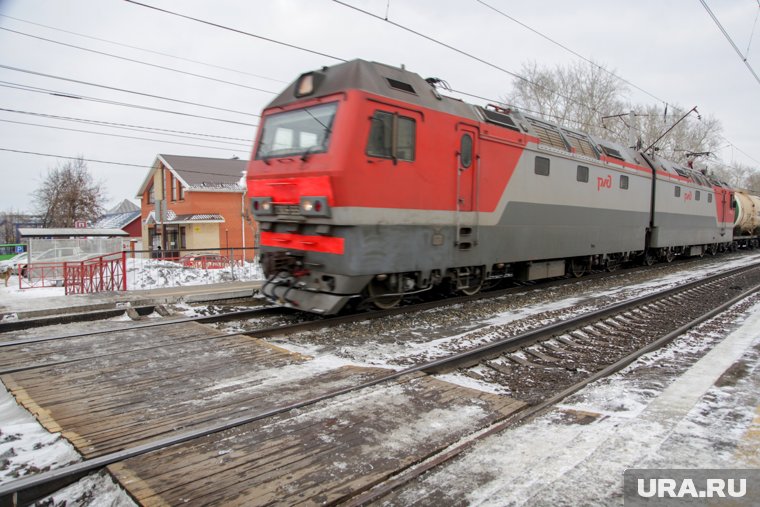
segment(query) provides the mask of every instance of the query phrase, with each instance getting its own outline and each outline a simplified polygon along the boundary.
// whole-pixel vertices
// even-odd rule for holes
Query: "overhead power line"
[[[760,78],[758,75],[749,63],[746,56],[742,54],[742,53],[731,37],[712,11],[704,0],[700,0],[700,2],[703,6],[714,22],[736,52],[739,57],[748,69],[756,81],[760,84]]]
[[[216,82],[270,94],[276,94],[277,92],[260,88],[248,86],[243,84],[194,73],[161,65],[151,63],[135,59],[95,50],[42,37],[1,27],[0,30],[35,39],[75,49],[134,63],[164,70]]]
[[[140,132],[150,132],[191,139],[210,138],[210,140],[219,139],[237,141],[243,141],[250,144],[250,139],[215,135],[209,134],[185,131],[181,131],[154,127],[120,123],[89,119],[48,114],[35,112],[10,109],[0,107],[0,111],[53,119],[105,126],[109,127]]]
[[[250,116],[259,117],[261,115],[246,112],[202,104],[195,102],[188,101],[141,92],[90,82],[59,76],[44,73],[26,69],[0,64],[0,68],[2,68],[18,72],[59,80],[96,87],[118,92],[131,94],[189,105],[227,112]]]
[[[92,159],[81,157],[76,157],[37,152],[13,149],[0,147],[0,151],[31,155],[54,158],[69,160],[81,160],[87,162],[99,163],[104,164],[149,169],[153,169],[153,165],[145,165],[111,161]],[[184,172],[207,175],[229,177],[229,174],[195,170],[183,169]]]
[[[535,82],[528,78],[475,55],[458,48],[433,37],[420,32],[401,24],[382,17],[368,11],[339,0],[333,0],[333,2],[371,17],[377,20],[385,22],[403,30],[425,39],[492,68],[541,89],[548,91],[553,94],[596,113],[601,114],[595,107],[586,104],[564,95],[555,90]]]
[[[630,81],[618,75],[579,53],[532,27],[522,22],[503,11],[498,9],[482,0],[474,0],[489,9],[521,26],[546,40],[577,57],[585,61],[591,65],[604,72],[640,91],[662,103],[667,104],[665,100],[659,98],[655,95]]]
[[[106,104],[164,113],[172,114],[182,116],[209,120],[250,127],[257,127],[257,125],[243,122],[182,112],[147,106],[92,97],[81,95],[75,95],[65,92],[41,88],[10,82],[0,81],[0,87],[8,88],[50,95],[55,97],[89,101]]]
[[[247,36],[255,38],[294,49],[344,62],[348,60],[336,56],[299,46],[238,29],[183,14],[132,0],[124,0],[127,2],[139,6],[168,14],[225,30]]]
[[[129,136],[111,133],[69,128],[51,125],[46,125],[37,123],[23,122],[11,120],[0,119],[0,122],[44,128],[65,131],[82,133],[113,137],[136,140],[157,142],[202,148],[241,152],[246,152],[249,150],[241,150],[240,148],[202,145],[168,140],[133,136]],[[237,146],[246,146],[238,144]]]
[[[0,14],[1,17],[28,24],[84,38],[131,49],[191,63],[245,75],[275,82],[284,83],[289,82],[280,79],[231,68],[198,60],[187,58],[158,51],[109,40],[59,28],[26,20],[3,14]]]
[[[57,158],[69,160],[82,160],[88,162],[100,163],[104,164],[142,168],[153,168],[150,166],[119,162],[90,159],[85,158],[51,154],[45,153],[28,151],[12,149],[0,147],[0,151],[10,152],[22,154],[26,154],[47,157]]]

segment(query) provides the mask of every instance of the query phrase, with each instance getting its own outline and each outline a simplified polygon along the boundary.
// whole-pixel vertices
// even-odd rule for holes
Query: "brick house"
[[[214,250],[254,246],[255,227],[246,210],[244,174],[247,164],[246,160],[167,155],[159,154],[135,196],[141,200],[142,235],[144,247],[156,252],[160,249],[166,257],[179,257],[186,249],[203,249]],[[251,261],[254,257],[253,250],[247,250],[244,257]],[[241,258],[242,253],[236,253],[235,258]]]

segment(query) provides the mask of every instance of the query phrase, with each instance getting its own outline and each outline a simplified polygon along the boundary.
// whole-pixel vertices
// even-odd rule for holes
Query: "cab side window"
[[[389,158],[394,160],[415,161],[415,153],[416,123],[414,119],[383,111],[376,111],[371,118],[371,127],[366,150],[366,155],[374,157]]]

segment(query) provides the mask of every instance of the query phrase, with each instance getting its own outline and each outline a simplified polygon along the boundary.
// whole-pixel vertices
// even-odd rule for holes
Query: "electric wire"
[[[250,127],[255,127],[258,125],[248,123],[213,117],[200,115],[141,105],[103,99],[81,95],[75,95],[64,92],[57,91],[4,81],[0,81],[0,87],[8,88],[49,95],[61,98],[65,98],[89,101],[106,104],[164,113],[172,114],[187,117],[197,118]]]
[[[163,100],[221,111],[234,113],[249,116],[259,117],[261,115],[246,112],[202,104],[195,102],[188,101],[141,92],[85,81],[40,72],[6,65],[0,63],[0,68],[58,80],[95,87],[151,98]]]
[[[597,113],[602,114],[593,107],[563,96],[557,92],[532,82],[526,78],[492,63],[431,37],[416,31],[403,25],[388,20],[369,12],[338,0],[333,0],[334,2],[372,17],[389,23],[397,27],[466,56],[514,77],[525,81],[532,85],[545,89],[557,95],[589,109]],[[276,40],[255,34],[197,18],[131,0],[125,0],[129,3],[190,20],[211,26],[248,36],[256,38],[287,47],[345,62],[347,60],[336,56]],[[509,18],[562,47],[579,57],[584,58],[580,55],[516,20]],[[704,2],[700,0],[737,51],[741,57],[741,53],[727,34]],[[666,104],[668,103],[662,100],[622,78],[616,76],[636,88],[658,100]],[[218,108],[195,103],[190,103],[195,105],[255,116],[250,113],[246,113]],[[164,97],[153,96],[139,92],[134,92],[127,90],[120,90],[129,93],[136,93],[155,98],[162,98],[168,100],[177,100]],[[55,95],[67,96],[73,98],[84,98],[80,97],[56,92]],[[464,92],[456,91],[458,93],[478,98],[483,98],[476,95],[470,94]],[[110,89],[115,89],[112,87],[83,82],[83,84],[89,84],[93,86],[101,86]],[[731,144],[739,151],[747,155],[744,151],[732,144],[729,140],[724,138],[724,140]],[[56,76],[50,76],[32,71],[26,71],[31,73],[56,78]],[[0,67],[23,71],[25,70],[12,68],[6,66],[0,65]],[[480,2],[484,6],[494,9],[490,5]],[[79,82],[79,81],[66,78],[61,79]],[[225,120],[211,118],[220,121],[227,121]],[[555,118],[559,118],[553,115],[547,115]],[[750,67],[751,72],[756,76],[754,72]],[[538,114],[542,114],[534,111],[530,111]],[[500,103],[503,101],[495,101],[494,102]],[[744,58],[745,64],[749,66]],[[509,16],[500,12],[507,17]]]
[[[175,16],[232,32],[262,40],[287,47],[298,50],[325,57],[339,61],[346,62],[347,60],[336,56],[310,49],[277,40],[220,24],[186,15],[165,9],[132,0],[123,0],[134,5],[139,6]]]
[[[88,35],[47,25],[3,14],[0,14],[0,17],[8,18],[15,21],[32,25],[76,36],[127,48],[135,50],[191,63],[250,76],[279,83],[288,83],[288,81],[253,73],[201,61],[140,47]]]
[[[3,119],[0,118],[0,122],[15,124],[20,125],[32,126],[57,130],[74,132],[129,139],[136,140],[157,142],[202,148],[230,151],[245,153],[249,150],[241,150],[240,148],[216,146],[203,145],[192,143],[188,143],[163,139],[159,139],[125,135],[80,129],[76,129],[52,125],[47,125],[43,124]],[[235,143],[227,143],[230,144],[235,144],[236,146],[245,147],[246,145]]]
[[[146,169],[152,169],[154,165],[134,164],[122,162],[110,161],[80,157],[76,157],[38,152],[13,149],[0,147],[0,151],[39,156],[69,160],[81,160],[87,162],[98,163],[112,165],[131,167]],[[185,169],[183,168],[182,172],[217,176],[230,177],[231,175],[227,173],[220,173],[208,171],[204,171]],[[248,161],[242,160],[240,162],[246,162]]]
[[[491,5],[482,0],[474,0],[489,9],[521,26],[546,40],[577,57],[581,59],[600,70],[612,76],[664,104],[668,102],[660,98],[630,81],[618,75],[579,53],[539,31]]]
[[[528,78],[475,55],[458,48],[433,37],[422,33],[399,23],[384,18],[368,11],[339,0],[332,0],[333,2],[371,17],[377,20],[385,22],[403,30],[425,39],[492,68],[529,84],[533,86],[547,91],[555,95],[575,104],[588,109],[596,113],[600,114],[602,113],[592,106],[581,102],[571,97],[563,95],[557,91],[533,81]],[[131,2],[132,0],[125,0]]]
[[[747,68],[758,83],[760,85],[760,77],[751,66],[748,61],[746,56],[742,54],[742,53],[731,37],[712,11],[704,0],[699,0],[718,28],[728,41]]]
[[[200,138],[211,138],[210,140],[219,139],[237,141],[242,141],[250,143],[250,139],[224,136],[186,131],[182,131],[153,127],[104,121],[98,120],[56,115],[28,111],[24,111],[5,108],[0,107],[0,111],[33,116],[81,123],[98,125],[139,132],[150,132],[190,139],[205,140],[209,140]]]
[[[753,23],[753,27],[750,35],[746,51],[745,52],[745,58],[747,58],[749,53],[754,35],[757,25],[758,17],[760,17],[760,8],[756,12],[756,14],[755,19]],[[758,6],[760,7],[760,0],[758,0]]]
[[[19,35],[75,49],[134,63],[177,73],[207,80],[239,87],[269,94],[276,94],[277,92],[260,88],[248,86],[243,84],[194,73],[161,65],[151,63],[131,58],[121,56],[75,45],[62,42],[2,27],[0,27],[0,30]]]

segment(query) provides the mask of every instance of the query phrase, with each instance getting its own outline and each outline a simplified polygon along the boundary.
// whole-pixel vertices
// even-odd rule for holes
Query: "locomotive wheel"
[[[586,266],[582,259],[572,259],[570,265],[570,271],[572,275],[576,278],[580,278],[584,275],[586,270]]]
[[[712,244],[707,247],[707,252],[710,256],[714,256],[717,254],[718,248],[716,244]]]
[[[402,295],[384,295],[387,294],[395,294],[396,292],[388,287],[386,283],[373,279],[367,287],[369,296],[373,305],[379,309],[384,310],[390,309],[398,306],[402,299]]]
[[[656,260],[653,254],[649,252],[646,252],[643,256],[642,261],[643,265],[648,266],[652,266],[655,262]]]
[[[674,261],[675,256],[674,252],[672,250],[668,250],[665,254],[664,259],[667,262],[665,263],[670,263]]]

